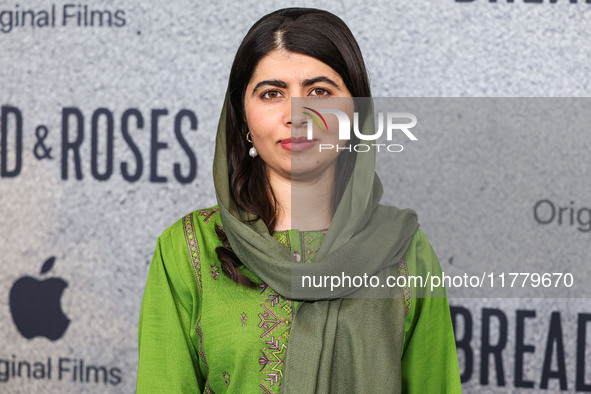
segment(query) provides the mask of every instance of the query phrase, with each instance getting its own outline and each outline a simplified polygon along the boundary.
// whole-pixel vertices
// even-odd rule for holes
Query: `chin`
[[[327,168],[323,166],[321,167],[317,165],[315,166],[300,166],[295,169],[292,165],[291,175],[291,179],[294,180],[310,181],[321,177],[326,169]]]

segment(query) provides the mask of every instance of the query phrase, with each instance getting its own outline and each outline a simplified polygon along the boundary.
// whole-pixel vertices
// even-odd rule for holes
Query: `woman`
[[[346,114],[358,110],[366,130],[372,130],[373,115],[356,106],[353,97],[371,97],[367,75],[359,47],[347,26],[337,17],[323,10],[291,8],[270,13],[254,24],[239,47],[230,75],[228,89],[218,128],[213,174],[218,205],[186,215],[161,234],[150,269],[140,315],[137,392],[172,392],[303,393],[460,392],[459,371],[447,298],[418,298],[421,288],[392,288],[387,298],[365,298],[345,288],[334,290],[297,288],[301,276],[339,273],[376,275],[383,280],[389,275],[437,275],[442,272],[433,250],[419,227],[414,212],[378,205],[383,190],[375,172],[375,152],[351,154],[346,150],[319,153],[319,143],[353,144],[356,140],[338,141],[333,117],[327,116],[324,133],[315,126],[312,141],[306,135],[307,116],[292,110],[292,97],[303,97],[318,105],[318,100],[334,100]]]

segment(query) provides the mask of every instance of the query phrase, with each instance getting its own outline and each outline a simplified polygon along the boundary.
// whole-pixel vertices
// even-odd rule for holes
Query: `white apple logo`
[[[13,320],[18,330],[25,338],[30,339],[37,336],[42,336],[54,341],[62,337],[68,326],[70,321],[61,309],[61,297],[68,284],[61,278],[51,278],[41,281],[29,276],[25,276],[18,279],[14,284],[10,292],[9,302]],[[55,261],[55,257],[50,257],[43,265],[40,273],[44,274],[51,270]]]

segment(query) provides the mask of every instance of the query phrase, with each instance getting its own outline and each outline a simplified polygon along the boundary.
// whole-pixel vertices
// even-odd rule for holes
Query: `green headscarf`
[[[405,311],[399,288],[393,288],[387,298],[341,298],[350,295],[350,289],[342,289],[332,292],[328,289],[310,288],[304,293],[291,291],[294,280],[304,275],[324,276],[337,274],[379,276],[381,283],[386,283],[386,277],[395,274],[394,266],[404,255],[418,227],[415,211],[379,205],[383,190],[375,169],[375,151],[371,151],[357,154],[354,170],[313,264],[300,264],[293,260],[290,250],[272,237],[261,218],[250,223],[244,222],[257,217],[238,206],[230,193],[226,143],[226,114],[229,95],[228,89],[218,126],[213,171],[215,188],[222,222],[232,249],[246,267],[282,296],[302,301],[294,314],[283,374],[281,393],[366,393],[400,392],[400,369],[404,331]],[[374,133],[372,110],[363,125],[363,133]]]

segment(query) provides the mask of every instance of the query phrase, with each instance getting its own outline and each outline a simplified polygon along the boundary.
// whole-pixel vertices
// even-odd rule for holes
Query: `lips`
[[[279,142],[284,149],[295,152],[299,151],[303,151],[311,148],[316,145],[316,139],[310,140],[305,137],[290,137],[292,138],[287,138],[280,141]]]

